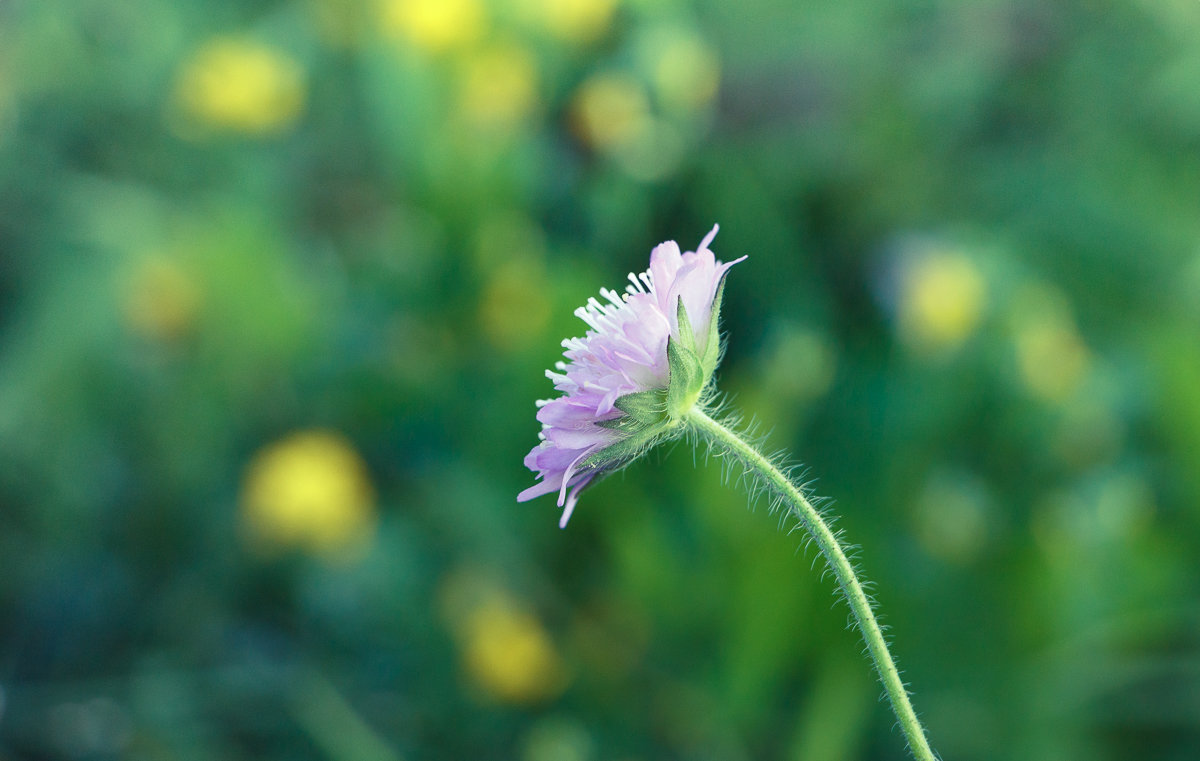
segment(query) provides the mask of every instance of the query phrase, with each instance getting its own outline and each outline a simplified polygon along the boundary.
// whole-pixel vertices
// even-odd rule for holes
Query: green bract
[[[624,414],[619,418],[597,422],[598,426],[623,433],[624,438],[592,454],[582,463],[582,467],[611,467],[613,463],[629,462],[658,441],[679,434],[684,417],[699,401],[712,380],[720,358],[719,315],[723,286],[723,279],[714,298],[703,355],[699,353],[692,324],[682,298],[677,301],[678,338],[671,336],[666,344],[669,367],[668,387],[632,393],[618,398],[613,405]]]

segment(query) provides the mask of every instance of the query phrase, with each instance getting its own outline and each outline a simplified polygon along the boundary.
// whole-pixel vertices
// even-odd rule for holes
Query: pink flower
[[[518,494],[518,502],[558,491],[558,505],[564,509],[559,526],[566,526],[582,490],[599,477],[626,464],[652,444],[678,428],[678,415],[695,403],[714,372],[720,352],[717,324],[722,282],[728,269],[746,257],[722,264],[708,247],[719,230],[716,225],[694,252],[682,252],[674,241],[663,242],[652,250],[649,271],[630,276],[624,294],[602,288],[603,301],[592,298],[575,312],[590,328],[583,337],[564,340],[566,362],[556,362],[557,371],[546,371],[562,397],[538,401],[541,441],[526,457],[524,463],[543,480]],[[680,318],[687,320],[681,331]]]

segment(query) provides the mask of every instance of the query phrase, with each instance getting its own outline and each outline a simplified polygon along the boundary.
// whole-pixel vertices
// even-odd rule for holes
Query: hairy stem
[[[819,513],[806,498],[798,487],[768,459],[736,433],[710,417],[697,406],[687,412],[686,419],[693,429],[718,448],[728,452],[739,460],[777,495],[807,530],[829,564],[858,624],[873,662],[913,754],[919,761],[936,761],[926,738],[924,730],[913,709],[904,685],[899,675],[869,601],[851,564],[837,539]]]

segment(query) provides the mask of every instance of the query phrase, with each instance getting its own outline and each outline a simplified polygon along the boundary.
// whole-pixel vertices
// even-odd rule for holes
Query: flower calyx
[[[699,401],[712,378],[720,359],[720,343],[718,321],[724,280],[716,291],[703,350],[698,347],[693,327],[682,298],[677,301],[678,336],[669,336],[667,343],[669,378],[667,387],[631,393],[620,397],[614,403],[614,407],[624,414],[618,418],[597,422],[598,426],[619,432],[624,435],[620,440],[594,453],[581,463],[582,467],[612,467],[614,463],[628,462],[658,441],[678,429],[684,417]]]

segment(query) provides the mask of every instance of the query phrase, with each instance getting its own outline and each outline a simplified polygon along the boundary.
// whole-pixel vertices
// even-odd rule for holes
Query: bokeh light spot
[[[489,46],[470,54],[462,65],[460,85],[460,105],[462,114],[474,125],[504,131],[512,128],[528,117],[537,104],[538,75],[534,57],[526,48],[510,43],[502,43]]]
[[[1015,344],[1019,374],[1026,388],[1035,396],[1047,401],[1058,403],[1066,401],[1081,385],[1091,368],[1091,355],[1077,331],[1068,301],[1057,289],[1045,284],[1033,284],[1025,287],[1019,292],[1011,307],[1015,333]]]
[[[641,59],[660,103],[667,109],[688,112],[696,110],[710,103],[716,95],[720,79],[720,63],[716,52],[694,33],[685,29],[672,27],[659,30],[647,35],[641,46]]]
[[[437,53],[468,44],[480,39],[484,34],[487,24],[484,5],[478,0],[384,0],[380,7],[381,23],[384,31],[392,37],[406,41],[427,52]]]
[[[543,702],[560,694],[566,683],[564,664],[540,621],[505,597],[497,597],[486,602],[472,612],[468,620],[464,645],[464,660],[469,675],[473,682],[489,696],[503,702],[526,704]]]
[[[201,305],[201,287],[192,274],[171,258],[159,255],[143,258],[130,275],[125,285],[123,307],[126,323],[134,333],[158,341],[178,340],[193,328]]]
[[[584,43],[596,40],[605,34],[610,27],[618,0],[518,0],[520,9],[528,19],[542,27],[554,37],[566,42]]]
[[[551,305],[546,295],[548,288],[543,267],[538,263],[526,258],[515,258],[497,266],[484,288],[479,309],[481,328],[495,346],[506,349],[520,348],[540,339],[551,317]]]
[[[572,109],[573,125],[578,136],[584,143],[596,149],[607,150],[630,145],[643,136],[650,126],[649,101],[641,84],[629,76],[612,73],[594,75],[581,86],[575,96]]]
[[[334,432],[314,430],[293,433],[256,454],[248,467],[242,493],[243,517],[251,542],[267,550],[296,547],[329,557],[345,557],[362,548],[371,537],[375,526],[374,491],[364,462],[348,440]]]
[[[471,684],[487,699],[503,703],[527,705],[543,703],[557,697],[566,687],[569,680],[565,664],[542,622],[497,581],[493,574],[474,568],[460,568],[445,576],[439,590],[439,606],[458,643],[465,673]]]
[[[293,124],[304,108],[306,94],[303,73],[298,63],[280,51],[249,38],[219,37],[204,44],[184,63],[176,82],[176,98],[186,117],[204,127],[222,129],[256,135],[279,133]]]
[[[920,350],[945,350],[957,348],[972,334],[980,322],[986,302],[986,286],[983,276],[973,262],[962,254],[951,251],[933,251],[914,257],[903,274],[899,306],[899,325],[902,336],[909,345]]]

